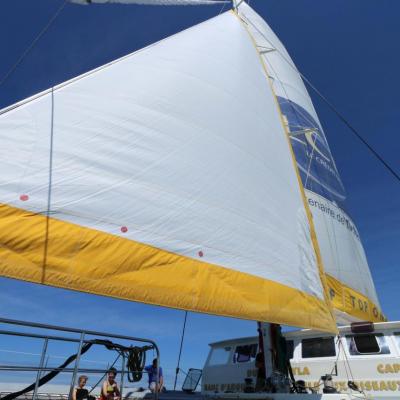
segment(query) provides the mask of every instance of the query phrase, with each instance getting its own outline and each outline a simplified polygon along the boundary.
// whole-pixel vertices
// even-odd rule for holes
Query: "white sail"
[[[303,195],[275,97],[251,39],[237,15],[228,11],[213,19],[33,97],[2,111],[0,118],[0,273],[4,276],[148,303],[222,315],[330,330],[336,329],[327,298],[324,274],[319,263]]]
[[[346,211],[345,204],[346,194],[325,136],[311,100],[298,71],[285,48],[264,20],[243,2],[239,7],[240,16],[246,24],[257,45],[268,71],[291,137],[291,141],[308,199],[308,203],[313,214],[320,249],[333,303],[338,310],[338,317],[348,319],[353,317],[378,321],[384,318],[379,308],[379,303],[362,244],[356,226]]]

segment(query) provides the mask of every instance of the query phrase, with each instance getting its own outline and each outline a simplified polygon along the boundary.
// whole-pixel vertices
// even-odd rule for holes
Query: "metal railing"
[[[4,365],[0,364],[0,371],[29,372],[37,372],[34,390],[32,395],[26,394],[22,398],[37,400],[47,399],[46,394],[42,394],[38,395],[39,382],[42,372],[59,371],[72,373],[69,395],[58,395],[59,400],[71,399],[78,372],[87,373],[105,374],[108,369],[88,368],[80,368],[80,359],[82,348],[85,344],[92,343],[96,345],[100,344],[86,338],[89,336],[121,340],[132,342],[147,344],[147,349],[152,349],[156,351],[157,365],[160,365],[160,354],[157,345],[153,340],[117,334],[58,326],[10,319],[0,318],[0,335],[4,335],[18,337],[34,338],[43,340],[42,350],[40,356],[40,361],[38,366],[26,366],[7,364]],[[53,368],[45,366],[45,360],[48,346],[50,341],[55,341],[68,342],[77,344],[77,349],[75,363],[73,368]],[[72,337],[43,333],[29,333],[16,330],[3,329],[3,325],[30,328],[42,329],[48,331],[55,331],[78,335],[80,337]],[[120,393],[121,400],[123,397],[123,386],[125,370],[125,358],[123,354],[121,369],[115,372],[121,374]],[[156,400],[159,394],[155,391],[154,395]],[[160,378],[157,376],[157,383]]]
[[[37,393],[37,400],[68,400],[68,396],[67,394],[49,393]],[[32,398],[32,394],[27,393],[27,394],[22,395],[18,398],[20,399],[27,400],[31,400]],[[0,400],[7,395],[12,394],[12,392],[0,392]]]

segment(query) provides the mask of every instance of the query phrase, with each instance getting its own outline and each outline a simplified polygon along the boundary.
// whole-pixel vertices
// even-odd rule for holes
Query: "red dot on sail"
[[[198,253],[199,257],[203,257],[204,253],[203,255],[203,251],[199,251]]]
[[[21,201],[25,201],[29,200],[29,196],[26,194],[22,194],[21,196],[20,194],[20,199]]]
[[[128,229],[126,226],[122,226],[121,228],[121,232],[124,233],[125,233],[129,230]]]

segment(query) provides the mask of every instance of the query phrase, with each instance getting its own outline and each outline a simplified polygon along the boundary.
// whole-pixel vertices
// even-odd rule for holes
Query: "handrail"
[[[32,327],[45,329],[62,331],[76,333],[83,333],[90,335],[106,337],[114,337],[114,338],[130,340],[147,343],[150,343],[156,347],[154,348],[158,348],[156,342],[150,339],[147,339],[117,334],[102,332],[94,331],[83,329],[71,328],[52,325],[45,324],[26,321],[17,320],[2,318],[0,318],[0,323],[15,325]]]
[[[149,344],[147,348],[154,349],[156,353],[156,357],[158,361],[158,365],[160,365],[160,354],[159,349],[155,341],[148,339],[125,335],[82,329],[25,321],[4,318],[0,318],[0,325],[12,325],[22,327],[37,328],[47,330],[62,332],[79,334],[79,338],[75,337],[61,336],[43,333],[29,333],[18,330],[2,329],[0,326],[0,335],[5,335],[30,338],[43,339],[45,344],[43,347],[41,355],[41,361],[39,366],[6,365],[0,365],[0,371],[27,372],[37,372],[35,387],[33,394],[27,395],[26,393],[18,398],[28,398],[35,400],[39,398],[43,398],[43,394],[38,393],[38,383],[42,372],[50,372],[54,371],[72,373],[72,378],[70,386],[70,394],[59,394],[60,398],[70,398],[78,371],[86,373],[106,373],[107,369],[83,368],[79,368],[80,354],[83,345],[90,343],[97,345],[102,343],[93,343],[94,340],[85,339],[88,335],[97,337],[117,339]],[[75,364],[72,368],[48,367],[43,365],[43,361],[47,350],[47,343],[52,340],[70,342],[78,344],[78,350]],[[121,375],[121,397],[123,388],[122,389],[123,376],[125,372],[125,365],[122,365],[122,369],[116,371]],[[0,400],[5,394],[5,392],[0,392]],[[156,391],[153,398],[158,399],[158,394]]]

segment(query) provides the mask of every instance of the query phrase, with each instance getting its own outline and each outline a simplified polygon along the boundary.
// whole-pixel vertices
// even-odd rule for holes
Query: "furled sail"
[[[239,14],[254,39],[266,66],[282,111],[305,189],[309,206],[312,212],[332,302],[337,311],[338,321],[344,322],[354,318],[375,321],[385,320],[380,310],[377,296],[363,247],[356,226],[346,211],[345,204],[346,194],[324,133],[312,103],[300,75],[285,48],[264,20],[244,2],[239,5]]]
[[[0,113],[0,272],[3,276],[108,296],[195,311],[334,331],[336,327],[329,303],[326,283],[296,166],[275,97],[258,54],[245,27],[235,13],[227,12],[208,21],[21,102]]]

